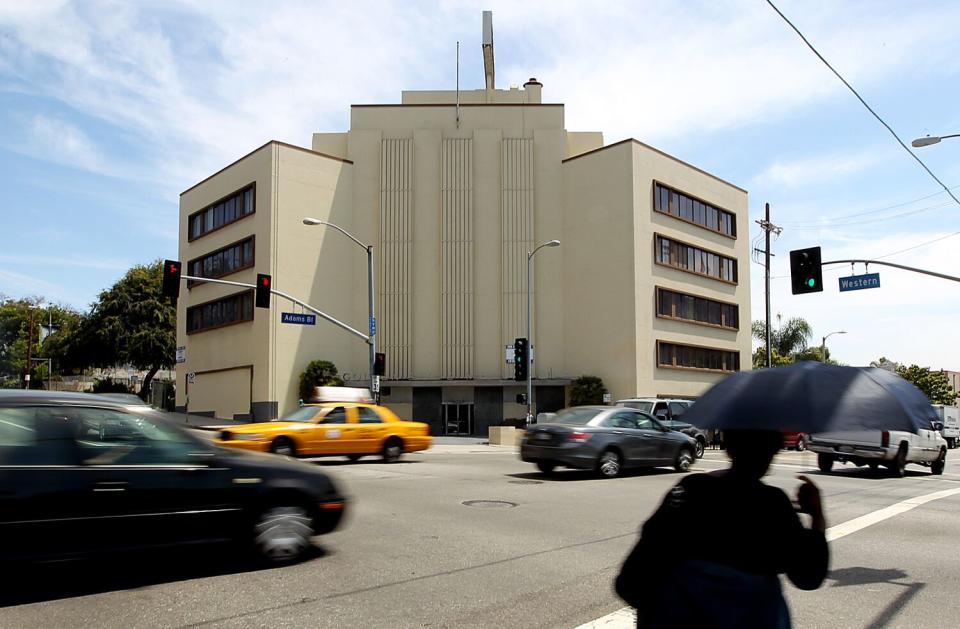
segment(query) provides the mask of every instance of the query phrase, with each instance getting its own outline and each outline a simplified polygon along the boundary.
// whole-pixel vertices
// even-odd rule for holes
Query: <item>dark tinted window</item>
[[[157,419],[107,409],[89,408],[74,409],[78,443],[83,464],[92,466],[113,465],[179,465],[195,463],[196,459],[189,455],[203,451],[203,447],[183,433]]]
[[[346,410],[342,407],[336,407],[326,414],[320,423],[325,424],[343,424],[347,422]]]
[[[59,407],[18,407],[14,408],[0,408],[0,465],[71,465],[76,463],[76,454],[72,437],[73,424],[70,411]]]
[[[646,415],[640,415],[637,420],[637,428],[642,429],[655,429],[656,425],[652,418]]]
[[[380,423],[384,423],[376,412],[369,408],[362,407],[358,409],[359,417],[359,423],[363,424]]]
[[[736,232],[735,214],[692,198],[681,192],[675,191],[660,183],[656,183],[654,190],[654,210],[658,212],[671,215],[696,224],[707,229],[721,233],[735,238]]]
[[[227,198],[190,215],[188,221],[189,229],[188,240],[193,240],[209,232],[240,219],[254,212],[254,189],[252,185]]]
[[[687,409],[687,404],[680,402],[670,402],[669,405],[670,410],[674,418],[677,419],[683,415]]]

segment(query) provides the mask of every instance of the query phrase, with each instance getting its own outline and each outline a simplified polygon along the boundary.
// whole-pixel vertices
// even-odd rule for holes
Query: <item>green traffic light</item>
[[[816,282],[814,278],[809,278],[806,283],[808,287],[812,288],[815,286]]]

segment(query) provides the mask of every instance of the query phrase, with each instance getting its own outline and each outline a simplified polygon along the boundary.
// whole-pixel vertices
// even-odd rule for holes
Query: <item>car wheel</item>
[[[292,457],[296,455],[296,451],[293,441],[286,437],[279,437],[272,442],[270,449],[271,452],[277,454]]]
[[[796,445],[796,449],[799,453],[805,450],[805,437],[802,433],[798,438]]]
[[[695,448],[695,458],[699,459],[703,458],[705,449],[705,443],[703,439],[697,437]]]
[[[606,450],[600,457],[597,464],[597,471],[603,478],[613,478],[620,474],[622,466],[622,461],[620,456],[617,452],[610,450]]]
[[[348,454],[347,457],[351,462],[355,462],[360,460],[361,459],[363,455],[359,454]]]
[[[829,454],[819,453],[818,456],[818,466],[820,471],[824,473],[829,473],[832,469],[834,461],[833,457]]]
[[[550,474],[554,471],[556,467],[556,463],[544,461],[538,461],[536,464],[538,470],[544,474]]]
[[[677,472],[687,472],[694,461],[694,454],[688,448],[681,448],[678,453],[674,466],[674,467]]]
[[[867,464],[871,471],[876,471],[880,464],[874,461],[872,461]]]
[[[939,456],[937,460],[932,463],[931,468],[931,473],[934,475],[942,475],[945,468],[946,450],[942,449]]]
[[[899,478],[905,476],[905,468],[907,461],[907,448],[905,445],[901,445],[895,458],[888,466],[892,476]]]
[[[390,437],[385,443],[382,451],[383,461],[386,463],[394,463],[399,460],[403,452],[403,443],[398,437]]]
[[[270,564],[287,564],[301,559],[311,545],[311,538],[313,533],[312,520],[304,507],[288,505],[286,506],[276,506],[266,509],[259,515],[254,528],[254,545],[259,557]]]

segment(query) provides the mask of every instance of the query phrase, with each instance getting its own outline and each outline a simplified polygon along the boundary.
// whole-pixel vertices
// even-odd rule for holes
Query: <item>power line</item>
[[[945,208],[954,205],[950,200],[939,204],[915,209],[887,216],[856,221],[812,223],[805,225],[791,227],[792,230],[808,231],[813,230],[838,228],[877,223],[913,215],[924,212]]]
[[[946,192],[960,207],[960,200],[953,193],[926,165],[915,153],[910,150],[907,146],[888,124],[881,118],[859,94],[831,65],[817,50],[788,18],[773,4],[772,0],[766,1],[776,12],[797,34],[810,49],[835,75],[857,98],[870,113],[883,125],[902,147]]]
[[[911,205],[917,202],[929,199],[944,194],[940,191],[907,201],[876,209],[837,216],[824,220],[837,221],[880,213],[890,210]],[[783,221],[784,225],[793,226],[813,226],[817,224],[815,221]],[[952,186],[951,191],[960,188],[960,186]],[[890,216],[894,218],[900,215],[899,214]],[[944,206],[950,202],[945,202]]]

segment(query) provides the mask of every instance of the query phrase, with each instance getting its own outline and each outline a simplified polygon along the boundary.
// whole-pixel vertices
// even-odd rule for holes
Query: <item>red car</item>
[[[806,442],[807,434],[800,432],[783,432],[783,445],[784,449],[794,448],[798,451],[804,451],[806,448]]]

